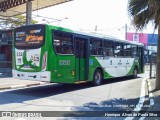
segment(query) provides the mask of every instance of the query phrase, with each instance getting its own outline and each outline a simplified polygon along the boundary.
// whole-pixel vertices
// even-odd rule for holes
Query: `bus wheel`
[[[94,74],[93,83],[93,85],[97,86],[101,84],[102,82],[103,76],[102,78],[102,73],[100,69],[97,69]]]
[[[133,73],[133,77],[134,79],[137,78],[138,71],[136,67],[135,66]]]

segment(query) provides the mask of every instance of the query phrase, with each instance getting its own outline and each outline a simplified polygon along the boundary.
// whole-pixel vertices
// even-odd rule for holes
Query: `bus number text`
[[[70,65],[70,60],[59,60],[59,65]]]

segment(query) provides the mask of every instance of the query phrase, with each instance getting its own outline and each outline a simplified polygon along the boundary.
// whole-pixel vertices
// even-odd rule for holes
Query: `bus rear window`
[[[15,29],[14,35],[14,39],[15,47],[21,49],[35,49],[41,47],[43,45],[45,36],[44,37],[45,31],[44,33],[45,29],[45,25],[35,25],[31,26],[26,26]]]

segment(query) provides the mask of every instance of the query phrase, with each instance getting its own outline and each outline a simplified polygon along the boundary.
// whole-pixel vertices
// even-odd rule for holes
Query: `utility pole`
[[[95,31],[97,31],[97,24],[95,27]]]
[[[127,22],[125,25],[125,40],[127,40],[127,28],[128,30],[127,26]]]
[[[26,25],[30,25],[31,24],[32,14],[32,1],[28,0],[30,1],[27,1],[26,6]]]

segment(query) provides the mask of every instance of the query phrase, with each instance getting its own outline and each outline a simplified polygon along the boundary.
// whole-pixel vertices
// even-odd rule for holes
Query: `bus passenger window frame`
[[[132,58],[140,57],[139,56],[138,49],[138,45],[133,44],[132,47]],[[136,49],[135,50],[135,48],[136,48]]]
[[[74,50],[75,52],[74,48],[74,45],[73,34],[71,33],[58,30],[53,30],[52,33],[52,40],[53,48],[56,54],[59,55],[74,55]],[[55,40],[59,41],[56,43]],[[56,35],[57,33],[57,37]],[[68,48],[69,46],[69,50]]]
[[[103,56],[103,48],[102,43],[103,45],[102,39],[98,38],[93,38],[95,37],[91,38],[90,39],[90,47],[89,45],[90,49],[90,55],[93,56]],[[100,43],[100,44],[98,47],[97,44],[99,41]],[[97,43],[96,44],[96,42],[97,42]]]
[[[132,45],[128,43],[124,43],[123,46],[124,51],[123,49],[124,53],[123,51],[124,54],[124,57],[128,57],[131,58],[132,56]],[[129,52],[130,55],[128,55]]]
[[[122,42],[114,42],[114,56],[117,57],[124,57],[123,44]],[[122,44],[120,45],[121,47],[120,48],[116,48],[116,44]],[[116,53],[115,51],[120,51]],[[121,54],[116,54],[119,53]]]
[[[106,56],[109,57],[114,57],[114,50],[113,45],[114,47],[113,42],[114,41],[107,40],[103,40],[103,56],[106,57]],[[109,47],[108,44],[108,43],[111,43]],[[107,51],[107,55],[106,53]]]

